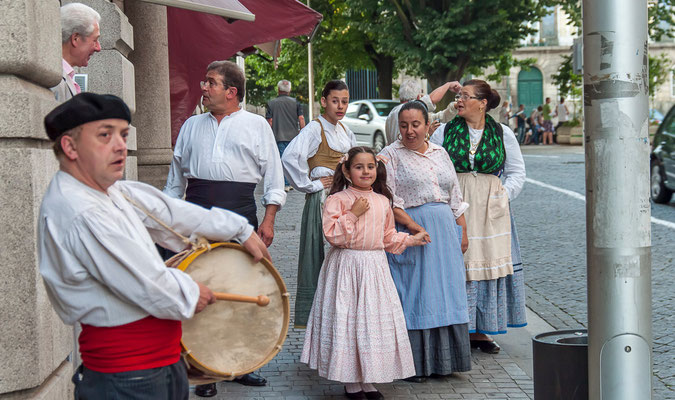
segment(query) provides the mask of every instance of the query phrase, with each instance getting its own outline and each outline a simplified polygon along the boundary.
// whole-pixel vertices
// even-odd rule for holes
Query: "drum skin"
[[[212,250],[197,250],[184,257],[176,267],[190,275],[195,281],[204,284],[213,291],[251,296],[266,295],[271,303],[262,307],[255,304],[218,300],[182,324],[183,334],[181,343],[186,361],[204,374],[200,379],[196,376],[201,374],[190,373],[192,381],[200,383],[228,379],[255,371],[271,360],[281,349],[287,335],[290,316],[289,297],[284,283],[278,272],[266,258],[255,264],[252,258],[240,245],[232,243],[211,243]]]

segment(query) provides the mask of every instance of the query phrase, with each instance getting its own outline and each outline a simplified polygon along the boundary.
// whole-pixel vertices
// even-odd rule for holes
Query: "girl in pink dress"
[[[378,161],[372,149],[365,147],[356,147],[351,149],[336,170],[330,196],[326,199],[323,214],[323,232],[331,247],[323,263],[307,326],[301,361],[318,370],[320,376],[345,383],[346,397],[360,399],[377,399],[383,397],[372,384],[389,382],[416,375],[403,310],[389,268],[385,251],[400,254],[406,247],[426,244],[430,240],[425,231],[413,236],[396,231],[391,204],[392,196],[386,185],[386,171],[384,165]]]

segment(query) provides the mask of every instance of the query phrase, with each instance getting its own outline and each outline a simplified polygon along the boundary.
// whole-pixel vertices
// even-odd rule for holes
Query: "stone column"
[[[101,36],[100,40],[101,51],[92,56],[87,67],[78,69],[78,73],[88,74],[88,84],[87,91],[102,94],[113,94],[123,99],[134,115],[136,109],[134,66],[128,58],[129,54],[134,48],[134,30],[127,17],[117,5],[124,4],[118,1],[112,2],[108,0],[62,0],[63,4],[77,2],[85,4],[96,10],[101,16],[100,26]],[[135,116],[134,116],[127,144],[129,151],[129,155],[127,159],[125,175],[127,179],[137,179],[136,162],[136,148],[137,144]]]
[[[138,131],[137,143],[138,179],[161,189],[165,184],[172,158],[171,136],[168,50],[167,24],[166,7],[139,1],[125,2],[125,11],[134,27],[137,45],[130,57],[135,69],[137,96],[136,100],[137,112],[133,119]]]
[[[69,359],[72,349],[72,328],[65,326],[52,309],[38,271],[37,236],[37,222],[41,200],[51,178],[58,166],[43,127],[43,117],[57,105],[53,93],[47,89],[59,83],[62,74],[58,0],[13,0],[0,2],[0,55],[0,175],[0,221],[3,227],[0,231],[0,253],[2,261],[0,265],[0,336],[2,340],[3,356],[0,360],[0,399],[67,398],[72,397],[70,378],[73,366]]]

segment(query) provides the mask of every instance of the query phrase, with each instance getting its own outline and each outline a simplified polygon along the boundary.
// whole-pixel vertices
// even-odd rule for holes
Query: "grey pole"
[[[313,108],[314,104],[314,83],[313,62],[312,45],[311,41],[307,44],[308,58],[308,84],[309,88],[308,99],[309,105],[308,110],[308,114],[309,120],[306,122],[308,123],[314,119],[314,112]],[[307,0],[307,7],[310,7],[310,0]]]
[[[651,398],[651,347],[652,343],[651,316],[651,242],[649,184],[647,4],[646,0],[583,0],[584,124],[585,131],[588,313],[589,347],[588,352],[589,398],[593,400],[631,400]]]

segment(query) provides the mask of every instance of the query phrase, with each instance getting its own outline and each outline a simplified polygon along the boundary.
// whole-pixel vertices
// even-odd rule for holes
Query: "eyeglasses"
[[[466,94],[459,95],[459,94],[455,96],[455,101],[459,101],[460,99],[464,101],[468,101],[470,99],[481,99],[478,97],[474,96],[470,96]]]
[[[212,89],[218,86],[219,84],[218,82],[214,81],[201,81],[200,84],[200,88],[206,87],[207,86]],[[226,89],[228,88],[224,83],[223,85],[225,88]]]

